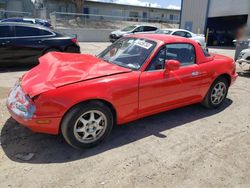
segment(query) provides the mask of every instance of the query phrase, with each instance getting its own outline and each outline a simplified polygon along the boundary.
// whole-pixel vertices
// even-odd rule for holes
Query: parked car
[[[239,56],[237,60],[237,63],[242,64],[246,63],[249,64],[250,64],[250,47],[249,49],[245,49],[241,51]]]
[[[181,29],[162,29],[157,32],[157,33],[170,35],[174,35],[183,37],[192,39],[196,41],[201,47],[202,45],[202,48],[206,49],[206,47],[205,36],[201,34],[195,34],[187,30]]]
[[[20,64],[34,64],[38,63],[38,58],[48,52],[55,51],[76,53],[80,53],[80,48],[76,38],[63,35],[48,28],[43,26],[37,25],[18,23],[0,23],[0,67],[17,65]]]
[[[240,64],[241,65],[250,64],[250,39],[248,39],[244,38],[246,39],[233,40],[233,44],[234,43],[236,47],[235,52],[235,58],[236,62]]]
[[[205,55],[204,50],[195,41],[181,37],[165,36],[157,34],[139,34],[124,37],[113,44],[97,56],[79,54],[49,53],[40,58],[40,64],[25,74],[16,84],[10,93],[7,102],[7,107],[11,115],[15,120],[36,132],[55,134],[62,133],[66,141],[73,146],[82,148],[94,146],[107,137],[115,124],[123,124],[147,116],[164,111],[196,103],[200,103],[209,108],[216,108],[222,105],[227,95],[229,86],[236,80],[235,63],[231,58],[220,55]]]
[[[37,24],[47,27],[52,28],[52,25],[46,20],[34,18],[8,18],[0,20],[0,22],[11,22],[26,23],[33,24]]]
[[[109,37],[110,38],[110,42],[114,42],[120,38],[127,35],[135,33],[137,34],[140,33],[155,33],[158,29],[157,27],[149,25],[132,25],[130,26],[123,28],[125,29],[118,30],[111,32],[111,33]]]

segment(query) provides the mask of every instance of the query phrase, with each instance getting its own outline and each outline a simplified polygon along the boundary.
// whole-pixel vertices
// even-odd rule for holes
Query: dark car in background
[[[0,22],[11,22],[26,23],[33,24],[37,24],[47,27],[52,28],[52,25],[46,20],[34,18],[5,18],[7,19],[2,19]]]
[[[46,27],[41,26],[37,25],[18,23],[0,23],[0,67],[6,66],[10,66],[24,64],[38,64],[38,58],[48,52],[56,51],[61,52],[80,53],[80,48],[76,38],[64,35]]]

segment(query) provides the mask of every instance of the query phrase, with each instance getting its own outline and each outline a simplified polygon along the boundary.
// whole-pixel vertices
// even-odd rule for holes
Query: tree
[[[75,6],[77,14],[78,13],[82,13],[83,10],[84,0],[71,0],[71,1]]]
[[[76,13],[83,13],[84,0],[62,0],[66,3],[73,3],[75,7],[76,11]]]

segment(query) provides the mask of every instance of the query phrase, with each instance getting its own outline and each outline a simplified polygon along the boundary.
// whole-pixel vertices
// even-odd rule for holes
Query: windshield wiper
[[[101,59],[109,63],[113,63],[111,62],[107,59],[102,57]]]

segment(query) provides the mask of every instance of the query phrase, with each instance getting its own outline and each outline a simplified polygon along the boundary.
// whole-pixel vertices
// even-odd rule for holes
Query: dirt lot
[[[4,104],[8,91],[18,77],[26,71],[13,69],[0,71],[0,124],[1,138],[0,161],[0,187],[110,187],[212,187],[250,187],[250,77],[250,72],[238,69],[240,75],[235,85],[231,88],[225,105],[216,110],[207,110],[198,104],[148,117],[114,129],[106,142],[92,149],[81,151],[73,149],[66,144],[61,137],[34,133],[16,123],[10,119]],[[82,48],[84,53],[97,53],[109,43],[83,43]],[[233,50],[211,49],[215,52],[233,56]]]

